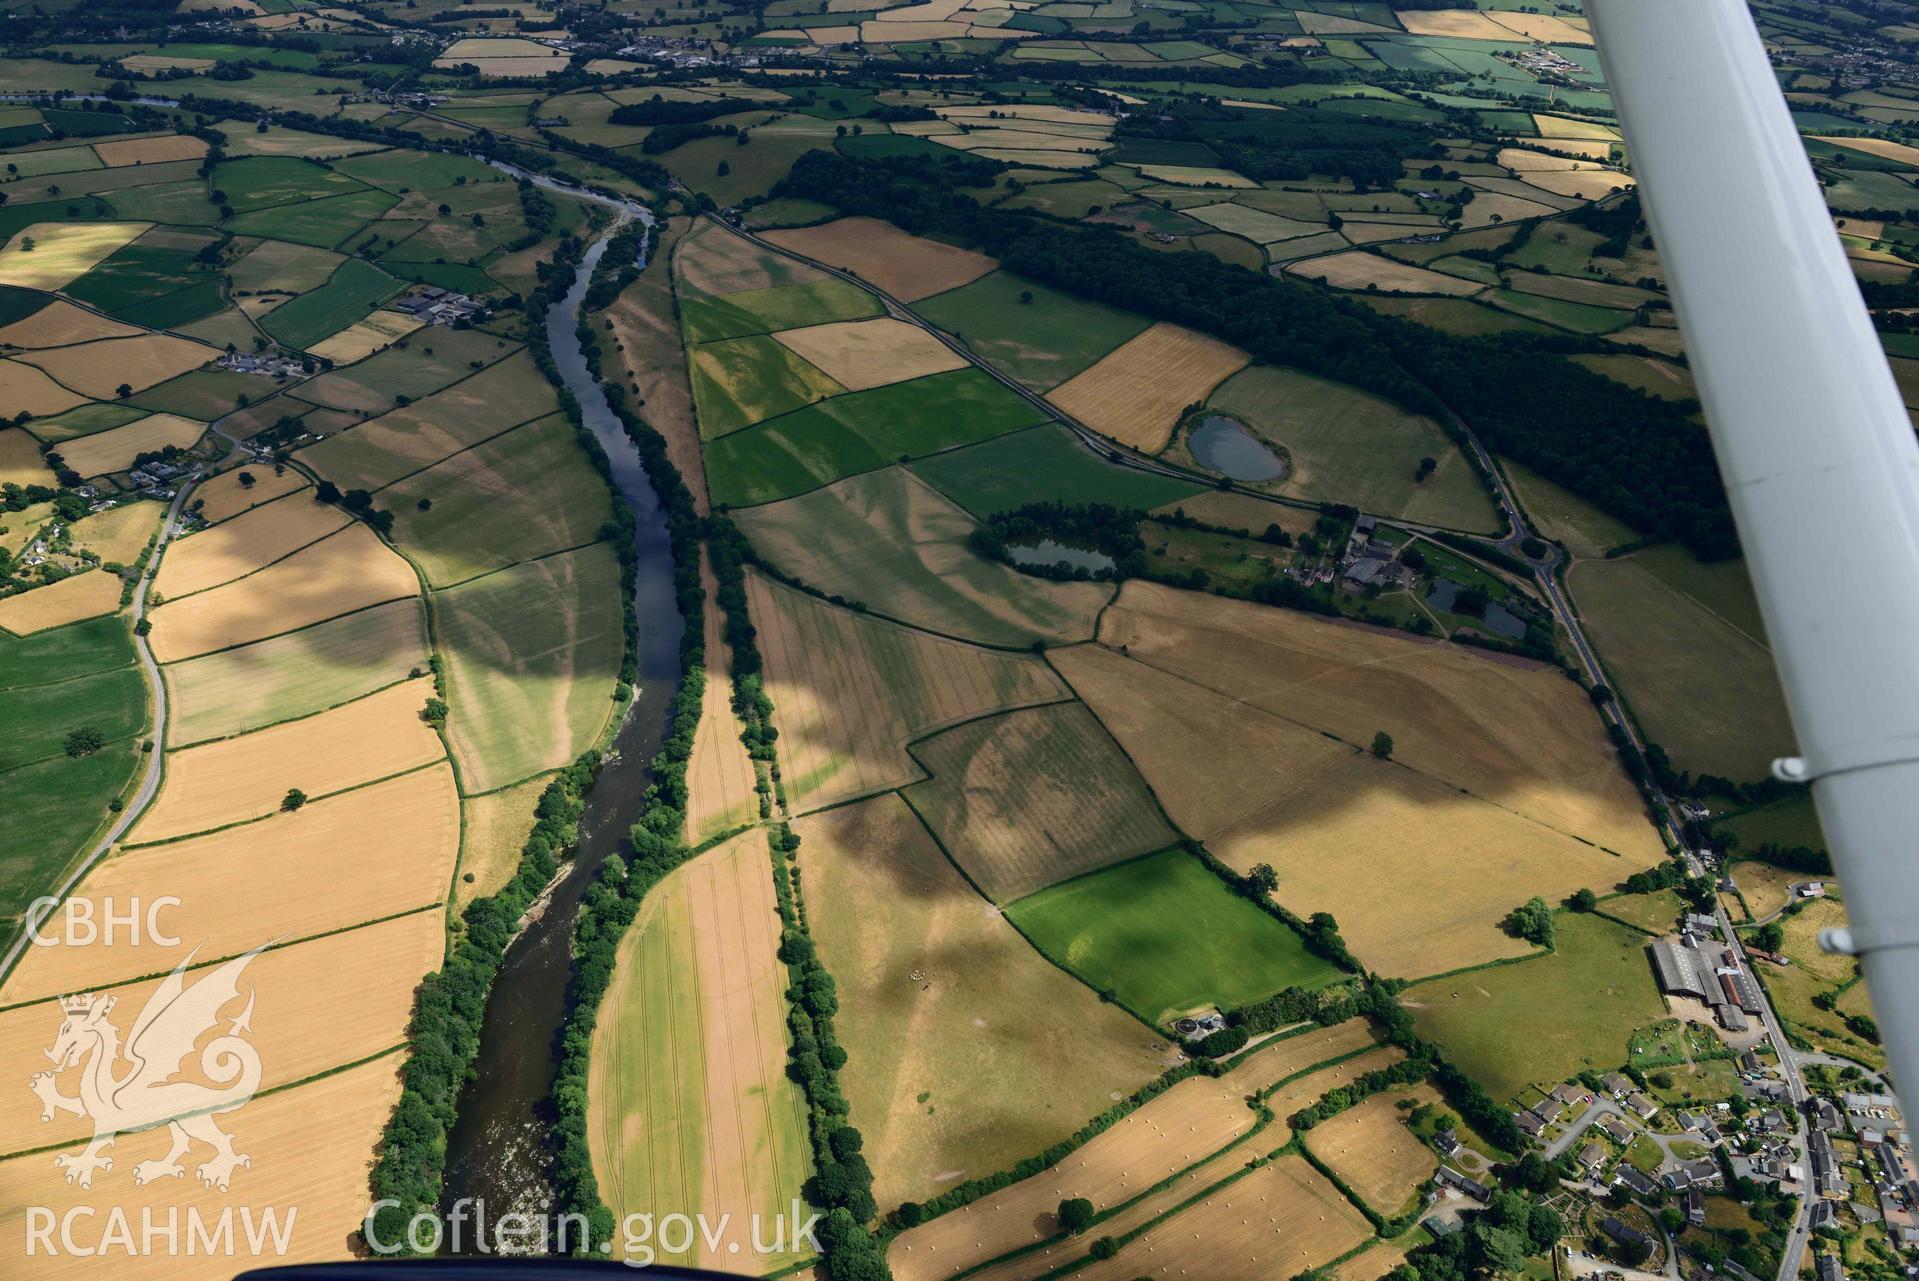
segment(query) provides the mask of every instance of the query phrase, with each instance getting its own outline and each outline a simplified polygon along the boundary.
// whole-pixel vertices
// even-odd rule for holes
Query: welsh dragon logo
[[[132,1171],[138,1186],[165,1177],[184,1178],[182,1161],[196,1140],[214,1149],[210,1158],[196,1167],[197,1178],[210,1187],[227,1191],[234,1169],[252,1165],[249,1157],[234,1150],[232,1137],[215,1124],[214,1116],[235,1111],[249,1101],[262,1079],[259,1052],[241,1035],[249,1031],[255,993],[249,988],[244,1009],[229,1021],[226,1031],[200,1043],[221,1022],[221,1010],[240,997],[239,978],[260,948],[221,964],[189,987],[183,976],[192,954],[180,962],[145,1003],[122,1044],[120,1031],[111,1020],[116,998],[91,993],[60,998],[63,1019],[52,1047],[44,1052],[55,1066],[34,1076],[29,1086],[42,1102],[44,1123],[62,1111],[92,1119],[95,1134],[82,1152],[54,1157],[69,1183],[90,1189],[95,1172],[112,1170],[113,1159],[104,1154],[118,1136],[167,1126],[172,1144],[163,1159],[140,1161]],[[79,1072],[77,1096],[62,1095],[56,1078],[72,1069]],[[197,1046],[200,1080],[179,1079]]]

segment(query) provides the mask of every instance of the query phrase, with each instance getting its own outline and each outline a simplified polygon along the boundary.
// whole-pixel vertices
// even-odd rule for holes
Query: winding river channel
[[[482,1207],[489,1223],[510,1212],[539,1217],[552,1209],[552,1110],[548,1099],[558,1066],[558,1037],[567,1016],[571,944],[580,901],[606,859],[621,849],[641,807],[650,761],[662,740],[679,673],[678,646],[683,624],[673,592],[673,565],[663,511],[639,456],[588,370],[576,333],[580,307],[594,268],[605,254],[610,231],[588,249],[570,290],[547,311],[547,340],[563,380],[579,401],[585,421],[610,458],[614,487],[633,512],[638,553],[634,604],[639,626],[638,679],[634,701],[587,803],[575,857],[507,953],[488,1004],[474,1078],[463,1090],[448,1146],[442,1208],[448,1212],[464,1198]],[[621,203],[623,219],[649,216],[636,205]],[[587,193],[555,186],[576,199]]]

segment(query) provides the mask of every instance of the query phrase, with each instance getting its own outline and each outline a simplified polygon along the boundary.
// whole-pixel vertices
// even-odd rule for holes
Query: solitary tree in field
[[[281,802],[281,810],[290,813],[296,811],[306,803],[308,798],[304,792],[297,788],[290,788]]]
[[[1019,303],[1023,305],[1030,305],[1034,299],[1033,293],[1029,290],[1022,290],[1019,296]]]
[[[1383,731],[1379,731],[1374,735],[1370,750],[1375,757],[1382,760],[1390,759],[1394,746],[1394,741],[1390,735]]]
[[[1277,889],[1279,881],[1276,871],[1270,864],[1262,863],[1255,865],[1247,879],[1250,886],[1261,893],[1270,893]]]
[[[1597,897],[1590,888],[1581,888],[1570,898],[1570,905],[1575,911],[1584,912],[1591,912],[1595,910],[1597,905]]]
[[[129,383],[122,383],[116,389],[116,394],[117,398],[124,399],[132,395],[133,390]]]
[[[1095,1215],[1095,1208],[1088,1198],[1072,1198],[1061,1202],[1056,1215],[1061,1226],[1066,1232],[1076,1235],[1092,1225]]]
[[[70,732],[64,741],[64,750],[67,756],[76,758],[86,756],[98,751],[103,747],[105,742],[103,733],[97,726],[88,725],[77,728]]]

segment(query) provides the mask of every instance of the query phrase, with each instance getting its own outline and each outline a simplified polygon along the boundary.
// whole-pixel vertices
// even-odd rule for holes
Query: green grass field
[[[205,369],[193,371],[139,393],[126,402],[153,412],[166,412],[206,421],[214,420],[238,407],[241,396],[256,401],[276,389],[272,380],[258,376],[217,369]]]
[[[212,177],[212,190],[225,196],[225,201],[239,216],[267,208],[298,203],[302,204],[365,191],[367,186],[355,178],[312,161],[296,157],[265,156],[225,161],[215,167]]]
[[[331,248],[345,241],[371,220],[380,217],[398,201],[396,195],[373,189],[365,189],[350,194],[265,208],[235,216],[227,222],[227,229],[237,235],[254,235],[323,248]]]
[[[110,314],[120,315],[130,308],[162,298],[201,282],[191,271],[194,253],[184,248],[154,246],[136,242],[123,247],[66,287],[65,292]]]
[[[796,495],[893,463],[984,440],[1043,420],[1046,415],[978,370],[967,368],[839,396],[708,443],[706,451],[709,484],[714,503],[749,507]]]
[[[147,411],[122,404],[97,403],[82,406],[55,417],[33,420],[31,426],[33,435],[49,443],[71,439],[120,426],[144,416]]]
[[[221,218],[219,207],[208,199],[205,183],[195,180],[139,186],[111,192],[104,197],[117,215],[123,218],[197,227],[211,227],[217,225]]]
[[[1769,842],[1787,848],[1801,846],[1823,850],[1827,844],[1810,795],[1800,791],[1780,800],[1715,822],[1715,830],[1732,832],[1738,834],[1740,851],[1752,851]]]
[[[610,545],[603,543],[499,571],[434,595],[433,604],[448,665],[449,736],[466,793],[490,790],[569,762],[593,743],[615,709],[612,697],[624,650],[623,601],[617,562]]]
[[[736,520],[770,564],[822,591],[861,602],[878,613],[937,632],[990,645],[1024,649],[1037,639],[1059,642],[1090,638],[1097,614],[1112,593],[1102,585],[1057,583],[1025,575],[971,553],[966,541],[976,525],[964,512],[904,470],[891,467],[788,501],[736,513]]]
[[[362,319],[372,310],[401,291],[402,283],[370,263],[355,258],[343,262],[328,283],[272,310],[261,318],[261,327],[274,338],[293,347],[306,349]]]
[[[1105,503],[1118,507],[1149,510],[1205,492],[1200,486],[1114,465],[1081,444],[1074,434],[1056,425],[1042,425],[915,462],[910,469],[970,512],[982,518],[1031,503],[1055,499],[1068,502]]]
[[[940,327],[962,338],[976,354],[1033,390],[1046,391],[1066,381],[1144,330],[1150,323],[1145,317],[1071,296],[1000,269],[966,285],[917,303],[916,309]],[[1030,294],[1031,303],[1021,303],[1022,294]]]
[[[834,279],[712,296],[681,290],[680,318],[688,344],[880,315],[884,310],[876,296],[844,280]]]
[[[587,458],[569,421],[557,414],[513,430],[404,479],[379,493],[375,502],[395,514],[394,540],[419,563],[434,587],[447,586],[520,561],[593,542],[612,513],[609,488]]]
[[[709,440],[792,411],[844,391],[836,381],[770,336],[753,335],[705,344],[692,350],[689,361],[691,386],[697,408],[701,437]]]
[[[1509,459],[1502,459],[1501,463],[1518,499],[1543,536],[1562,542],[1575,556],[1599,557],[1612,548],[1639,539],[1636,531],[1570,492]]]
[[[1770,761],[1794,742],[1773,661],[1760,633],[1745,625],[1737,605],[1684,590],[1657,571],[1645,552],[1616,559],[1583,561],[1572,567],[1567,581],[1604,665],[1649,735],[1670,754],[1677,768],[1714,773],[1740,781],[1765,777]],[[1718,587],[1719,580],[1707,575],[1707,588]]]
[[[1507,1101],[1529,1084],[1550,1085],[1584,1069],[1611,1070],[1625,1063],[1631,1031],[1665,1016],[1645,948],[1647,936],[1596,916],[1562,912],[1555,915],[1556,952],[1417,984],[1402,993],[1401,1004],[1414,1014],[1419,1033],[1438,1044],[1448,1059],[1482,1084],[1496,1100]]]
[[[1548,333],[1552,330],[1531,320],[1466,299],[1456,298],[1362,296],[1356,300],[1384,314],[1400,316],[1458,336],[1479,336],[1504,332]]]
[[[381,413],[396,406],[400,397],[418,401],[475,372],[472,363],[490,364],[515,352],[519,345],[477,330],[459,330],[437,326],[402,340],[351,367],[335,370],[299,385],[299,399],[325,407],[356,412]]]
[[[1049,888],[1008,905],[1008,916],[1042,951],[1077,974],[1096,990],[1111,990],[1119,1003],[1158,1024],[1190,1010],[1241,1006],[1295,985],[1311,986],[1333,981],[1339,973],[1309,952],[1294,931],[1233,892],[1198,860],[1178,849],[1169,849]]]
[[[334,171],[370,185],[418,190],[452,186],[462,178],[468,183],[489,182],[501,177],[500,172],[470,158],[453,154],[397,148],[340,159],[330,164]]]
[[[123,667],[55,683],[0,690],[0,722],[10,727],[0,744],[0,773],[61,754],[67,734],[82,727],[97,728],[110,743],[136,734],[146,721],[146,686],[138,668]]]
[[[9,815],[5,845],[0,850],[0,921],[19,917],[34,898],[49,892],[69,865],[84,852],[81,845],[106,819],[108,803],[126,787],[144,760],[134,739],[124,739],[88,756],[73,759],[62,755],[0,773],[0,810]],[[0,925],[0,934],[10,935],[12,930]]]
[[[1548,298],[1507,289],[1489,291],[1484,297],[1487,303],[1518,315],[1580,334],[1604,334],[1631,324],[1635,318],[1632,311]]]
[[[252,644],[172,664],[162,669],[170,697],[168,748],[250,731],[346,703],[426,668],[428,649],[423,606],[416,598],[395,601]]]
[[[1476,475],[1436,423],[1355,388],[1285,368],[1262,366],[1240,371],[1214,391],[1208,406],[1232,416],[1290,454],[1292,469],[1279,488],[1301,497],[1348,503],[1369,511],[1474,531],[1493,531],[1498,519]],[[1422,457],[1435,458],[1438,470],[1422,483],[1413,478]]]
[[[131,665],[135,660],[129,621],[122,615],[109,615],[18,638],[0,631],[0,690],[48,684]]]

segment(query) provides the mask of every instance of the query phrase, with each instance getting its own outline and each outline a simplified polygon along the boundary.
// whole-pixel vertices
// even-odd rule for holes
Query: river
[[[638,558],[634,604],[640,629],[636,696],[586,804],[577,851],[540,913],[510,946],[488,1003],[474,1077],[461,1092],[456,1123],[449,1137],[442,1205],[445,1211],[464,1198],[483,1206],[488,1222],[510,1212],[541,1216],[553,1206],[550,1090],[558,1067],[558,1037],[567,1016],[572,937],[581,898],[606,859],[623,848],[649,780],[647,764],[659,748],[679,676],[678,648],[683,625],[674,595],[672,558],[662,509],[637,453],[588,370],[576,333],[579,309],[594,267],[606,251],[608,233],[588,249],[571,289],[547,312],[548,342],[563,380],[579,401],[585,423],[599,439],[611,462],[614,486],[634,514]]]

